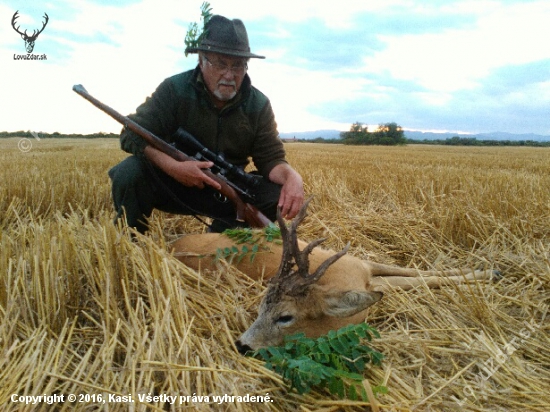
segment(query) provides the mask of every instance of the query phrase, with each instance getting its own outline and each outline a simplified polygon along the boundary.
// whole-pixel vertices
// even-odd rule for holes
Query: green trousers
[[[108,174],[112,181],[112,193],[115,209],[117,213],[116,221],[125,216],[127,225],[135,228],[142,233],[146,232],[148,228],[148,219],[154,209],[176,214],[203,216],[214,218],[210,230],[220,232],[228,228],[242,226],[242,222],[237,222],[233,204],[212,188],[207,186],[203,189],[185,187],[157,168],[153,167],[148,161],[134,156],[130,156],[109,170]],[[254,197],[252,204],[273,221],[276,219],[276,210],[281,188],[279,185],[262,178],[257,186],[250,190]]]

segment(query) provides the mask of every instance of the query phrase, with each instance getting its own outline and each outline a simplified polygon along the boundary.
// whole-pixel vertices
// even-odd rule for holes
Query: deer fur
[[[257,252],[252,262],[247,257],[231,264],[255,280],[269,280],[267,290],[260,307],[257,319],[235,344],[240,352],[281,344],[285,335],[303,332],[310,337],[317,337],[350,324],[355,324],[365,321],[369,307],[381,299],[384,293],[396,288],[407,290],[425,285],[430,288],[438,288],[446,284],[458,284],[469,281],[491,279],[497,272],[487,271],[475,271],[455,269],[442,271],[423,271],[412,268],[404,268],[376,263],[345,254],[348,247],[338,254],[334,251],[316,247],[323,239],[307,243],[296,239],[296,228],[305,216],[308,201],[288,229],[282,218],[278,218],[284,245],[269,243],[269,250]],[[208,233],[184,236],[172,244],[174,256],[195,270],[219,270],[221,264],[215,257],[217,250],[235,246],[234,242],[224,234]],[[321,268],[323,273],[315,273]]]

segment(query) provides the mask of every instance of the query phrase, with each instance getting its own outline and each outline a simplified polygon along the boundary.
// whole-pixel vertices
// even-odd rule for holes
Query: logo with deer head
[[[17,33],[20,34],[25,43],[25,47],[28,54],[32,53],[34,48],[35,42],[39,34],[43,31],[47,24],[49,20],[48,14],[44,13],[44,18],[45,20],[41,29],[37,30],[33,30],[32,35],[27,34],[27,29],[23,32],[19,31],[20,26],[18,25],[16,28],[16,20],[19,16],[18,11],[16,11],[12,18],[12,26]]]

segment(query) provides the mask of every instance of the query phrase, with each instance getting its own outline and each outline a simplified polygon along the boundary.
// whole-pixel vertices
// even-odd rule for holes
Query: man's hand
[[[282,185],[281,193],[278,204],[281,210],[282,217],[289,219],[294,218],[298,213],[304,201],[304,193],[302,177],[286,163],[275,166],[269,174],[269,179],[275,183]]]
[[[221,189],[221,184],[206,174],[205,170],[213,166],[213,162],[196,161],[192,160],[186,161],[180,161],[176,160],[162,152],[151,146],[147,146],[144,151],[145,156],[157,167],[173,178],[177,181],[186,186],[191,187],[204,188],[205,184],[211,186],[217,190]]]
[[[195,161],[191,160],[189,161],[176,161],[169,167],[169,171],[167,173],[177,181],[186,186],[191,187],[196,187],[202,189],[206,185],[211,186],[217,190],[221,189],[221,185],[215,180],[203,172],[213,166],[213,162],[205,161]]]

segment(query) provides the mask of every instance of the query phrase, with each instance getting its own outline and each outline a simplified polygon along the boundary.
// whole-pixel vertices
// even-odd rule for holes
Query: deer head
[[[33,34],[29,36],[26,29],[23,33],[19,29],[20,26],[15,27],[16,20],[19,16],[17,10],[12,17],[12,26],[17,33],[19,33],[25,42],[25,45],[27,53],[32,53],[34,46],[36,40],[39,34],[43,31],[47,24],[49,20],[48,14],[44,13],[45,20],[41,29],[37,31],[38,30],[33,30]]]
[[[237,349],[242,353],[263,347],[280,345],[286,335],[302,332],[311,337],[323,335],[340,323],[342,327],[350,322],[346,322],[345,318],[349,318],[363,311],[382,297],[382,293],[363,290],[341,290],[330,284],[320,285],[319,281],[331,265],[347,253],[349,243],[343,250],[328,258],[311,274],[309,268],[309,254],[326,239],[317,239],[308,244],[304,249],[300,251],[297,236],[297,227],[305,217],[310,199],[304,203],[298,214],[288,228],[278,210],[277,219],[280,227],[283,244],[282,260],[278,272],[269,282],[266,293],[260,305],[258,317],[244,334],[236,342]]]

